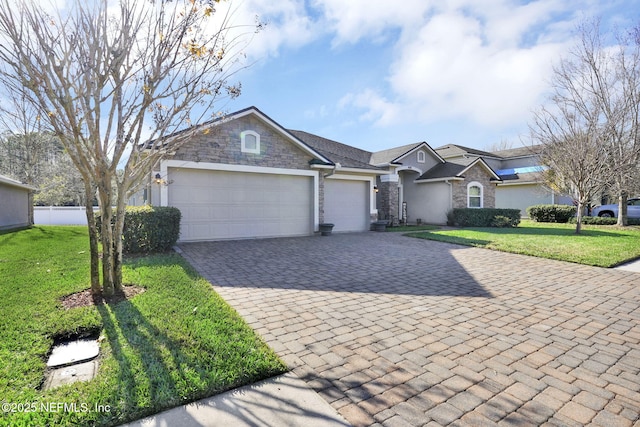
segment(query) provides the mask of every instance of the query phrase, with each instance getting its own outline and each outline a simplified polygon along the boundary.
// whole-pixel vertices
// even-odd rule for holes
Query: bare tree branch
[[[237,61],[259,24],[247,25],[244,33],[231,23],[234,8],[220,7],[218,0],[122,0],[117,9],[110,9],[107,0],[69,3],[65,9],[47,15],[36,3],[26,0],[0,0],[0,72],[6,91],[23,96],[59,137],[89,188],[96,187],[102,216],[103,272],[103,291],[109,293],[121,286],[122,234],[126,196],[164,155],[165,137],[216,113],[215,105],[221,98],[238,96],[240,87],[227,82],[241,67]],[[180,144],[181,138],[174,138],[172,144]],[[115,200],[115,213],[110,207]],[[222,14],[215,24],[213,18]]]

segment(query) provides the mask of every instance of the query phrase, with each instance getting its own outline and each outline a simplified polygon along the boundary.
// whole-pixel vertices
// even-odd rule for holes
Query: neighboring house
[[[543,188],[536,176],[541,170],[532,156],[523,151],[489,153],[451,145],[434,150],[425,141],[373,153],[302,131],[286,129],[253,106],[198,127],[195,135],[175,149],[154,169],[148,187],[130,200],[132,204],[148,203],[178,207],[182,213],[180,241],[229,239],[309,235],[317,231],[320,223],[334,223],[334,231],[366,231],[376,219],[444,224],[448,210],[459,207],[516,207],[522,209],[527,202],[547,200],[535,193]]]
[[[381,219],[394,220],[411,223],[419,220],[426,223],[443,224],[447,221],[447,212],[454,208],[491,208],[495,206],[495,186],[502,180],[481,157],[458,163],[447,161],[425,142],[378,152],[372,154],[372,163],[380,167],[385,166],[389,168],[390,173],[380,177],[380,196],[378,206]]]
[[[522,147],[492,152],[487,152],[457,145],[451,144],[435,149],[447,162],[456,163],[464,165],[474,161],[479,158],[483,159],[495,172],[500,178],[500,182],[496,182],[495,197],[495,208],[511,208],[520,209],[523,217],[527,217],[526,208],[533,205],[542,204],[572,204],[571,198],[555,193],[544,184],[543,173],[546,168],[541,164],[539,156],[541,146]]]
[[[21,183],[5,176],[0,175],[0,230],[18,228],[33,225],[33,200],[32,196],[35,188]]]

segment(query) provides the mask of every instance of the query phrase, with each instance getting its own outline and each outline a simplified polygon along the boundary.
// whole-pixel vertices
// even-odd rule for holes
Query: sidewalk
[[[183,406],[177,407],[122,426],[123,427],[163,427],[170,426],[193,427],[235,426],[303,427],[350,426],[331,406],[294,374],[290,372],[280,376],[239,388]]]
[[[620,265],[614,268],[627,271],[637,272],[640,273],[640,259],[636,259],[636,260]]]

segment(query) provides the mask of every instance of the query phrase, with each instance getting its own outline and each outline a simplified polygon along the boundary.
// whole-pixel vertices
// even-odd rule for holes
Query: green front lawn
[[[173,254],[157,255],[127,260],[124,269],[125,282],[144,287],[146,291],[128,300],[114,304],[64,309],[59,298],[87,288],[89,283],[88,237],[84,227],[35,227],[31,229],[0,235],[0,403],[4,404],[0,425],[22,426],[41,425],[116,425],[284,372],[286,367],[275,354],[253,331],[180,256]],[[56,338],[79,333],[97,333],[101,335],[99,373],[92,381],[76,383],[48,391],[41,391],[48,354]],[[36,408],[36,412],[25,412],[24,404]],[[99,412],[92,410],[101,404]]]
[[[471,228],[440,230],[420,233],[412,233],[408,236],[509,252],[603,267],[611,267],[636,258],[640,257],[640,227],[617,228],[613,226],[584,226],[581,235],[575,235],[575,224],[561,224],[541,223],[525,220],[517,228]]]

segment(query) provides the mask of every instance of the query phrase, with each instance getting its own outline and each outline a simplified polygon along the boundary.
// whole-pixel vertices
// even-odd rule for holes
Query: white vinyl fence
[[[88,225],[84,206],[76,207],[45,206],[34,206],[34,221],[36,225]],[[98,208],[94,206],[94,211],[98,211]]]

